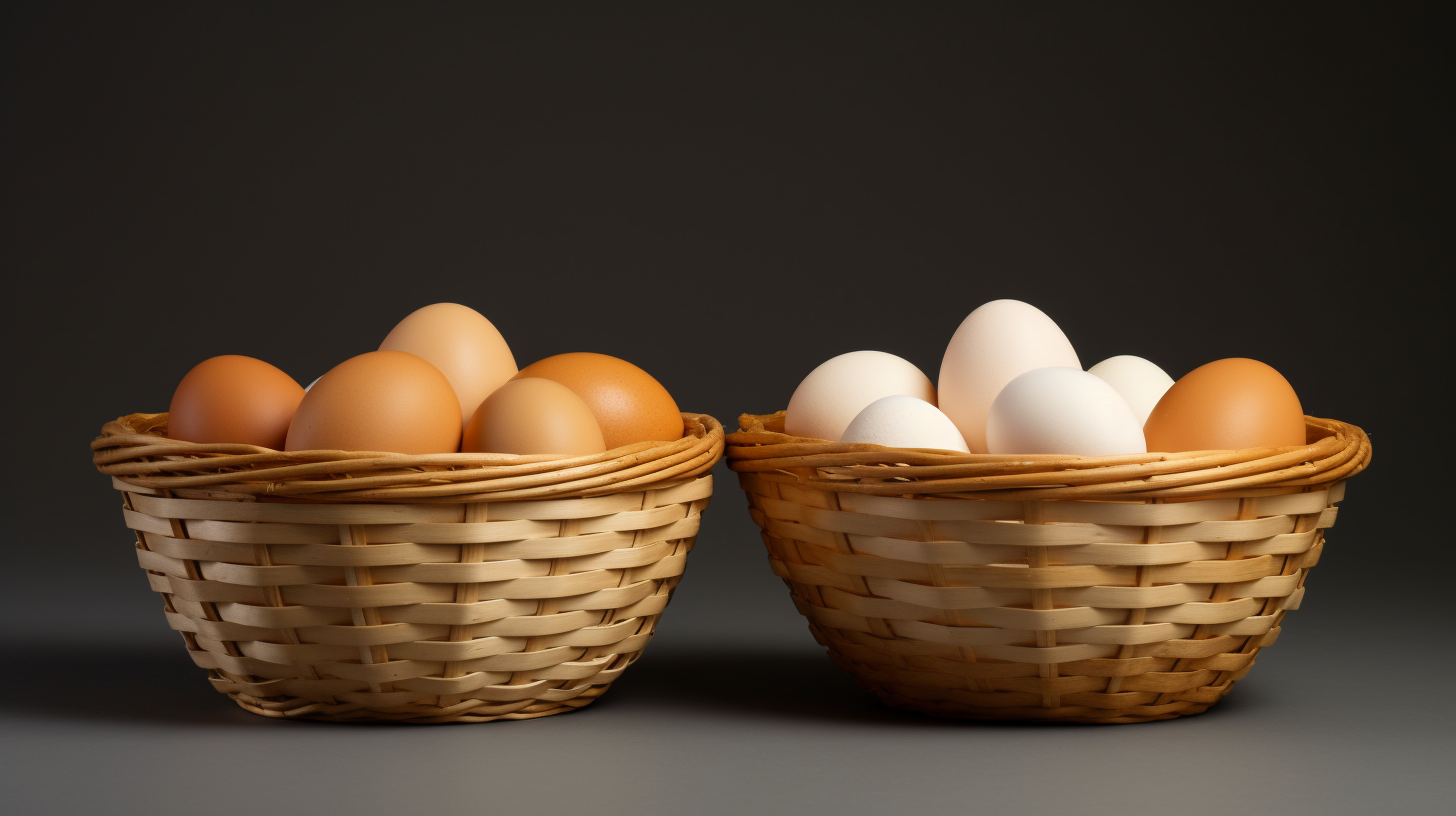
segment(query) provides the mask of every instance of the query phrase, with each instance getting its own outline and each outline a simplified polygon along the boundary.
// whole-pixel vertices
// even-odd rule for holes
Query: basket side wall
[[[183,499],[122,483],[126,523],[135,533],[138,559],[153,589],[162,595],[169,624],[182,634],[195,663],[208,670],[213,686],[249,710],[266,716],[435,722],[533,718],[579,707],[594,700],[641,654],[684,568],[713,486],[709,475],[672,486],[586,498],[460,504],[330,505]]]
[[[1333,524],[1344,483],[1183,502],[1010,501],[884,497],[808,488],[793,473],[741,473],[740,480],[769,552],[771,567],[787,584],[816,638],[856,681],[892,705],[944,716],[1118,722],[1159,719],[1201,712],[1224,695],[1251,667],[1259,650],[1275,641],[1286,611],[1298,608],[1308,571],[1320,558],[1325,529]]]

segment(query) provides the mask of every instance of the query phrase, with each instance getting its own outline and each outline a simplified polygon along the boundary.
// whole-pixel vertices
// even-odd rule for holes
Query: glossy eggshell
[[[407,454],[456,453],[460,441],[462,425],[455,393],[443,373],[417,355],[396,351],[376,351],[353,357],[327,372],[313,385],[299,406],[288,432],[286,450],[330,450],[391,452]]]
[[[586,403],[567,387],[555,381],[539,378],[523,378],[510,381],[493,392],[477,409],[463,434],[461,448],[462,452],[585,455],[604,452],[607,448],[602,432]]]
[[[972,453],[987,453],[986,426],[992,404],[1006,385],[1021,374],[1044,367],[1082,368],[1079,359],[1067,337],[1051,318],[1031,304],[1009,299],[989,302],[977,308],[965,318],[948,343],[939,374],[938,386],[938,407],[957,425]]]
[[[467,422],[478,406],[487,396],[518,372],[514,356],[501,334],[489,320],[471,308],[456,303],[437,303],[417,310],[400,322],[386,337],[378,348],[415,354],[435,366],[449,381],[458,398],[463,422]]]
[[[169,406],[168,433],[169,438],[202,443],[241,443],[278,450],[283,449],[290,424],[304,396],[304,391],[292,377],[266,362],[246,356],[226,355],[209,359],[195,366],[178,385]]]
[[[1095,375],[1112,385],[1131,407],[1141,423],[1145,422],[1156,404],[1173,384],[1173,379],[1155,364],[1143,358],[1130,355],[1119,355],[1102,361],[1088,369],[1088,373]]]
[[[1025,372],[1006,385],[992,404],[987,423],[987,442],[990,454],[1039,454],[1097,456],[1142,453],[1146,450],[1140,422],[1130,406],[1110,384],[1089,372],[1069,367],[1048,367]]]
[[[851,423],[867,406],[885,397],[899,395],[914,397],[933,406],[937,398],[935,388],[923,372],[909,361],[889,353],[871,350],[862,350],[839,355],[819,365],[804,378],[794,392],[788,404],[785,416],[785,432],[793,436],[839,441]]]
[[[1149,451],[1168,452],[1298,446],[1307,443],[1303,408],[1294,389],[1278,371],[1264,363],[1246,358],[1229,358],[1209,363],[1190,372],[1171,386],[1153,409],[1144,427]]]
[[[555,381],[567,387],[585,402],[597,421],[608,449],[645,441],[672,441],[682,438],[684,427],[678,406],[665,388],[644,370],[626,361],[606,355],[586,352],[574,352],[549,357],[534,363],[521,370],[515,379],[537,377]]]
[[[840,441],[873,444],[890,447],[945,450],[968,453],[968,449],[961,435],[950,420],[934,406],[924,400],[905,395],[892,395],[877,400],[864,408],[850,423],[841,436]]]

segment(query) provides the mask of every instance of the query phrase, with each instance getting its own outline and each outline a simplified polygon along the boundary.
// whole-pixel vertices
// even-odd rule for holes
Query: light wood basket
[[[123,512],[151,588],[163,596],[167,619],[216,688],[249,711],[269,717],[424,722],[474,722],[541,717],[586,706],[640,656],[681,574],[713,486],[709,470],[723,453],[723,428],[709,415],[683,414],[687,433],[675,443],[641,443],[586,457],[447,454],[428,456],[336,451],[283,452],[243,445],[202,445],[165,438],[166,414],[134,414],[107,424],[93,446],[95,464],[123,494]]]
[[[1099,457],[978,455],[815,440],[785,435],[781,413],[740,417],[740,431],[727,437],[729,459],[763,533],[773,571],[784,579],[815,637],[856,681],[892,706],[948,717],[1123,723],[1164,719],[1204,712],[1248,672],[1259,649],[1275,642],[1285,612],[1299,607],[1308,570],[1316,564],[1347,478],[1365,468],[1372,452],[1365,432],[1343,422],[1307,417],[1307,445],[1301,447]]]

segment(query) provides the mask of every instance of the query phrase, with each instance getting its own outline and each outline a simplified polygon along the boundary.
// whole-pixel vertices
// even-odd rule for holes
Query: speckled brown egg
[[[1264,363],[1246,358],[1229,358],[1206,364],[1190,372],[1171,386],[1151,411],[1143,428],[1148,452],[1168,452],[1236,449],[1304,445],[1306,441],[1304,413],[1299,399],[1291,385],[1278,371]]]
[[[434,366],[414,354],[397,351],[376,351],[357,356],[337,365],[314,383],[299,406],[287,434],[286,450],[330,450],[391,452],[407,454],[428,454],[457,452],[462,430],[459,401],[447,378]]]
[[[169,438],[202,443],[241,443],[278,450],[284,447],[290,424],[304,396],[304,389],[288,374],[262,360],[238,355],[225,355],[208,359],[191,369],[175,390],[169,407],[168,434]]]
[[[512,380],[494,391],[476,410],[462,437],[461,450],[467,452],[518,454],[548,454],[585,455],[603,452],[607,449],[602,432],[586,403],[567,387],[555,381],[539,378],[523,378]]]
[[[567,387],[586,403],[600,426],[608,449],[645,441],[672,441],[682,437],[684,426],[677,404],[665,388],[644,370],[626,361],[606,355],[586,352],[574,352],[546,358],[523,368],[515,378],[538,377],[552,380]]]

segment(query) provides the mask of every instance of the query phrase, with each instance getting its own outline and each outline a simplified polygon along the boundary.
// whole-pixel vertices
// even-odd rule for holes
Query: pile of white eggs
[[[926,448],[972,453],[1017,454],[1111,455],[1147,452],[1142,428],[1150,412],[1174,382],[1160,367],[1140,357],[1115,356],[1084,371],[1073,347],[1059,327],[1038,308],[1016,300],[997,300],[981,306],[964,319],[948,344],[939,373],[938,389],[913,363],[880,351],[855,351],[823,362],[803,380],[792,396],[785,417],[785,432],[794,436],[906,448]]]

